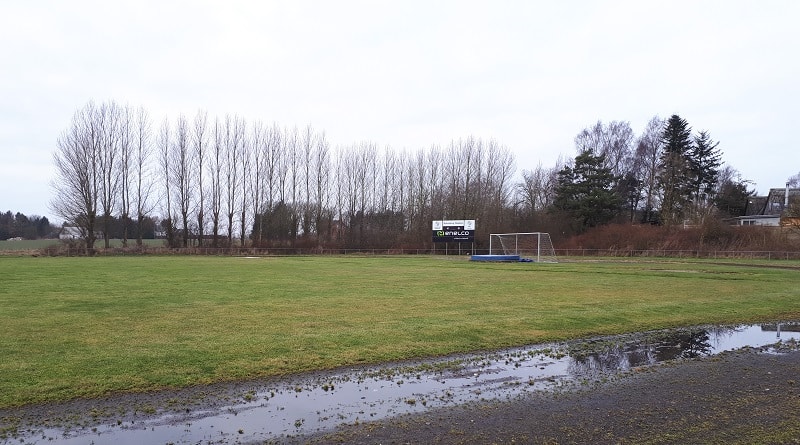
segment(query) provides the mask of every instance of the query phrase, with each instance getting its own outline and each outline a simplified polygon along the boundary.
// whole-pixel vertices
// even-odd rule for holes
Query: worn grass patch
[[[230,257],[147,257],[85,258],[0,258],[0,407],[79,397],[95,397],[116,391],[139,391],[301,372],[355,364],[397,360],[587,336],[676,326],[800,318],[800,275],[799,271],[704,262],[600,262],[545,264],[490,264],[440,257],[300,257],[251,259]]]

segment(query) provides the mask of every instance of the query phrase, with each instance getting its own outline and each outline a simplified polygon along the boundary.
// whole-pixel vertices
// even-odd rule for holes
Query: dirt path
[[[749,352],[726,353],[715,357],[670,363],[634,371],[597,385],[568,392],[532,394],[511,402],[493,403],[476,403],[461,407],[442,409],[421,415],[408,415],[386,421],[345,427],[333,433],[314,437],[296,438],[294,443],[401,444],[495,444],[517,443],[534,444],[674,444],[698,443],[743,444],[800,444],[800,352],[792,351],[780,354],[761,354]]]
[[[505,361],[507,370],[520,368],[526,375],[533,370],[557,367],[553,361],[514,362],[515,355],[499,355],[499,361],[484,368],[464,368],[469,384],[458,377],[436,372],[432,381],[446,380],[455,393],[461,384],[477,395],[465,403],[437,405],[434,398],[425,410],[396,411],[396,404],[386,409],[396,412],[423,412],[419,414],[400,414],[367,424],[346,419],[370,419],[369,406],[382,407],[368,399],[379,388],[408,388],[418,394],[414,377],[397,374],[372,380],[362,371],[328,389],[331,374],[321,373],[288,380],[283,390],[267,384],[269,397],[257,395],[267,382],[248,382],[214,385],[145,394],[119,394],[104,398],[0,410],[0,444],[23,443],[71,444],[98,443],[249,443],[446,444],[586,444],[740,443],[791,444],[800,442],[800,340],[790,339],[782,341],[777,351],[771,347],[738,350],[694,359],[672,359],[654,364],[625,367],[626,371],[579,374],[584,376],[544,390],[525,390],[532,381],[504,378],[499,363]],[[292,400],[302,402],[306,396],[316,415],[301,417],[291,411]],[[275,430],[268,417],[283,416],[297,428],[287,431]],[[306,428],[316,417],[332,418],[331,428]],[[322,402],[336,392],[345,399],[326,410]],[[501,390],[514,396],[505,398],[491,397],[492,381]],[[600,360],[580,361],[587,370],[595,369]],[[626,353],[641,357],[641,349],[622,348]],[[480,373],[488,378],[482,386],[474,386]],[[355,417],[347,418],[343,409],[355,409]],[[665,352],[646,341],[650,351]],[[608,350],[600,346],[601,356],[608,358]],[[775,334],[767,329],[766,335],[772,339]],[[675,339],[697,338],[680,335]]]

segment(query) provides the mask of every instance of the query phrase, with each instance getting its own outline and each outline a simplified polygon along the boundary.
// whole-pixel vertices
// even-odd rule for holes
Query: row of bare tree
[[[192,118],[165,119],[155,132],[147,111],[110,102],[98,105],[92,102],[76,112],[71,126],[59,137],[54,157],[57,173],[52,209],[66,221],[81,228],[89,250],[102,233],[108,248],[108,224],[116,217],[140,222],[155,213],[160,214],[165,237],[171,245],[218,245],[238,242],[242,245],[286,244],[302,240],[309,244],[336,243],[354,246],[425,242],[430,239],[430,220],[438,218],[480,219],[487,229],[503,227],[512,203],[514,158],[510,151],[493,140],[467,138],[451,142],[450,146],[399,152],[367,142],[332,148],[323,134],[310,126],[300,129],[247,121],[235,114],[212,119],[202,110]],[[141,231],[131,234],[124,233],[123,244],[134,235],[141,245]]]

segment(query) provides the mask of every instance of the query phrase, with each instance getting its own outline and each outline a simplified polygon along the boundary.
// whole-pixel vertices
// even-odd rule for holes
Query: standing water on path
[[[0,414],[0,442],[5,443],[77,444],[94,443],[134,444],[143,443],[235,443],[277,440],[292,436],[333,430],[339,424],[380,420],[403,414],[485,400],[509,400],[530,392],[552,390],[577,383],[590,382],[632,369],[674,359],[707,356],[744,347],[762,348],[781,342],[796,343],[800,338],[800,323],[669,330],[509,349],[491,353],[455,356],[439,359],[354,369],[254,383],[234,389],[217,389],[217,394],[204,394],[205,404],[175,402],[192,399],[192,394],[178,392],[163,400],[162,407],[106,409],[97,414],[79,412],[57,426],[4,425],[13,415],[13,411]],[[75,415],[86,417],[75,421]]]

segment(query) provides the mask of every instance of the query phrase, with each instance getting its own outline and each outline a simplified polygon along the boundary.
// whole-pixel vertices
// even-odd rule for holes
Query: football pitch
[[[0,407],[99,396],[122,391],[147,391],[226,381],[252,379],[361,364],[385,362],[668,327],[800,319],[800,262],[715,262],[698,260],[580,261],[551,264],[524,263],[502,264],[468,262],[465,257],[389,256],[262,257],[139,256],[133,257],[67,258],[0,257]]]

